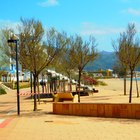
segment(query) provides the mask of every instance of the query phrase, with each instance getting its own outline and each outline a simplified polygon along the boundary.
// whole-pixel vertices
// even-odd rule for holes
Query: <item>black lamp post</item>
[[[20,102],[19,89],[19,79],[18,66],[18,46],[17,45],[19,44],[17,44],[19,40],[17,39],[10,39],[9,38],[8,43],[14,43],[16,46],[16,70],[17,84],[17,114],[20,115]]]

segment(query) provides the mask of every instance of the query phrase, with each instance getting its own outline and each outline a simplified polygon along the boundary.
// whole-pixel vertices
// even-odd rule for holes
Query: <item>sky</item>
[[[127,27],[129,23],[135,23],[137,32],[140,33],[140,0],[0,0],[0,28],[10,27],[15,29],[20,22],[20,18],[30,19],[33,18],[41,21],[46,31],[49,28],[53,27],[60,31],[66,31],[69,35],[73,35],[77,34],[82,36],[86,40],[91,35],[95,37],[97,45],[96,49],[100,51],[108,51],[110,52],[114,50],[112,46],[112,40],[116,40],[122,32],[126,31]]]

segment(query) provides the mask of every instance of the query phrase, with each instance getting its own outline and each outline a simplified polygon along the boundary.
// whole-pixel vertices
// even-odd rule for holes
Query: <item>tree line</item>
[[[95,60],[98,56],[98,52],[96,48],[97,44],[95,39],[92,35],[86,41],[79,35],[68,36],[66,32],[58,32],[55,28],[51,28],[46,31],[43,27],[42,23],[38,20],[33,19],[25,19],[21,18],[21,22],[18,28],[19,46],[18,50],[19,58],[19,62],[23,68],[29,71],[33,74],[34,80],[34,93],[36,93],[36,89],[38,82],[38,77],[41,72],[48,67],[55,67],[58,71],[62,71],[66,73],[70,80],[73,72],[78,71],[78,85],[80,89],[82,71],[88,63]],[[136,35],[136,30],[134,24],[128,24],[128,28],[127,28],[126,32],[120,33],[120,37],[115,41],[113,42],[113,46],[122,68],[125,70],[125,74],[129,70],[131,75],[130,86],[129,102],[131,102],[132,94],[132,85],[135,67],[139,65],[140,61],[140,52],[139,39]],[[11,32],[15,32],[11,29],[1,29],[1,37],[0,48],[2,53],[1,58],[1,65],[8,64],[10,57],[15,58],[15,49],[13,43],[9,44],[8,45],[7,41],[9,37],[15,38],[14,33],[11,37],[10,34]],[[34,94],[34,111],[38,110],[36,101],[38,95]],[[78,95],[78,100],[80,103],[80,92]],[[123,88],[126,89],[126,84]]]
[[[133,102],[132,101],[132,88],[133,78],[135,73],[134,72],[136,68],[136,67],[140,65],[140,39],[138,38],[136,28],[134,23],[129,23],[127,29],[125,32],[120,33],[120,37],[115,41],[113,42],[113,46],[119,61],[119,64],[122,70],[123,70],[124,80],[124,95],[126,95],[126,76],[129,70],[130,74],[130,82],[129,99],[129,103]],[[137,97],[139,97],[138,89],[138,85],[137,88]]]
[[[77,71],[78,71],[79,76],[78,81],[78,86],[80,86],[81,76],[82,71],[87,64],[91,61],[94,61],[98,55],[98,53],[96,49],[96,42],[94,37],[89,37],[89,40],[85,41],[83,39],[80,35],[69,36],[69,38],[66,33],[67,32],[59,32],[55,29],[54,28],[48,29],[45,33],[45,31],[41,22],[32,18],[33,19],[25,19],[21,18],[21,23],[18,28],[19,46],[18,50],[19,56],[19,62],[22,66],[25,69],[29,71],[33,74],[34,84],[34,93],[36,93],[36,87],[38,83],[38,77],[41,72],[46,68],[51,66],[55,67],[60,70],[63,71],[68,74],[69,78],[71,78],[71,73]],[[9,37],[9,33],[11,32],[15,32],[11,29],[5,29],[3,30],[2,31],[2,35],[3,39],[1,45],[2,51],[3,49],[4,55],[3,59],[7,58],[5,57],[11,58],[15,57],[15,51],[13,51],[14,45],[13,43],[7,45],[7,41]],[[34,111],[38,110],[37,109],[37,104],[36,100],[37,98],[37,94],[34,94]],[[80,92],[78,95],[78,100],[80,103]],[[14,33],[11,37],[11,38],[15,38]],[[9,49],[9,45],[10,47],[12,49]]]

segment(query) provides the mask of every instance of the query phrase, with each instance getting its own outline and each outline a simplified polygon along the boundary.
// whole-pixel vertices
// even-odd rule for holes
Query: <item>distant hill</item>
[[[85,70],[88,71],[93,71],[101,69],[105,70],[108,69],[112,69],[114,66],[117,60],[117,58],[114,52],[110,52],[102,51],[101,53],[100,51],[98,58],[93,62],[92,62],[85,67]]]

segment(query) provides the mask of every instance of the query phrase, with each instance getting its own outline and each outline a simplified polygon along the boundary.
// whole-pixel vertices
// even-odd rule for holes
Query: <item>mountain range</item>
[[[85,68],[86,71],[95,71],[101,69],[105,70],[108,69],[113,69],[114,66],[117,60],[117,58],[115,54],[115,52],[112,52],[102,51],[98,53],[100,54],[99,55],[96,60],[93,61],[88,64]]]

